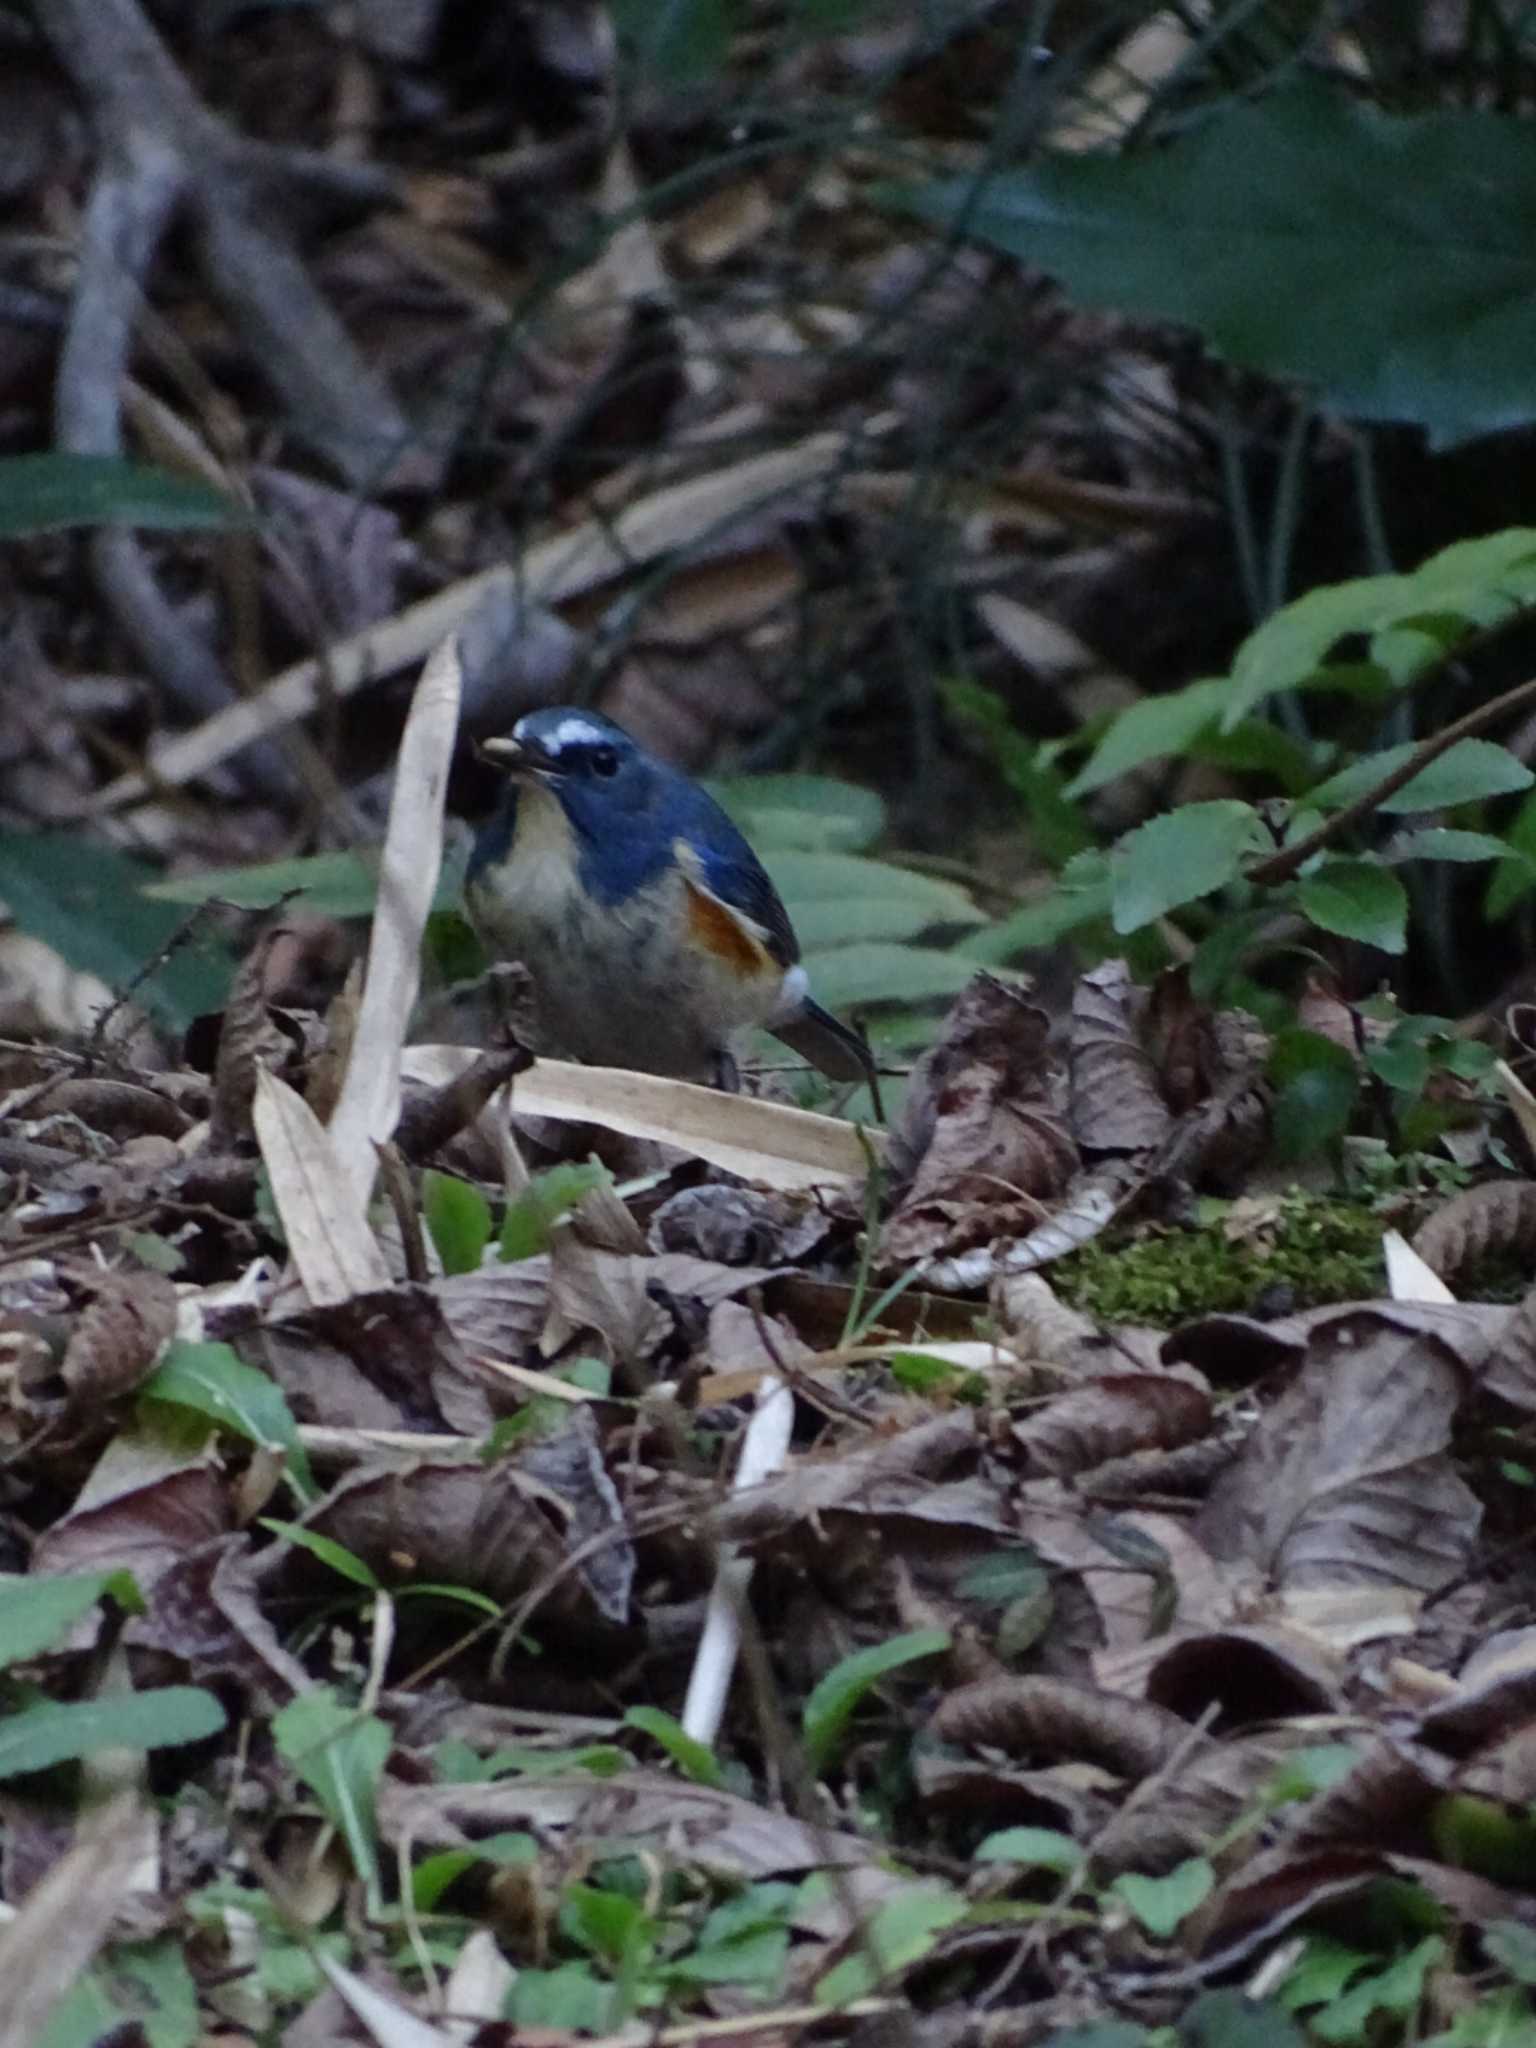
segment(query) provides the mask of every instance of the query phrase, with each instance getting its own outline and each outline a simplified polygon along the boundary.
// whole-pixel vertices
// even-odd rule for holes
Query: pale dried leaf
[[[108,1937],[142,1854],[142,1810],[131,1796],[104,1807],[84,1819],[75,1845],[28,1894],[14,1920],[0,1931],[0,1977],[6,1989],[0,2021],[0,2048],[37,2048],[55,2004],[87,1970]]]
[[[441,867],[444,806],[449,766],[458,729],[461,677],[455,644],[447,638],[429,659],[414,692],[397,759],[389,819],[380,865],[366,976],[356,1030],[340,1096],[328,1126],[332,1150],[349,1185],[354,1206],[362,1217],[378,1171],[377,1147],[392,1137],[400,1111],[400,1060],[406,1029],[419,987],[422,939]]]
[[[336,1156],[328,1132],[298,1094],[263,1068],[257,1069],[254,1124],[291,1255],[310,1301],[317,1306],[339,1304],[359,1295],[389,1292],[391,1281],[387,1264],[359,1203],[352,1179]]]
[[[1135,984],[1124,961],[1111,959],[1079,978],[1073,994],[1070,1052],[1072,1130],[1079,1144],[1089,1151],[1144,1152],[1165,1140],[1173,1120],[1158,1085],[1151,1053],[1143,1039],[1149,1002],[1147,992]]]
[[[1461,1191],[1437,1207],[1415,1233],[1411,1248],[1444,1280],[1454,1280],[1463,1269],[1495,1254],[1536,1249],[1536,1180],[1492,1180]]]

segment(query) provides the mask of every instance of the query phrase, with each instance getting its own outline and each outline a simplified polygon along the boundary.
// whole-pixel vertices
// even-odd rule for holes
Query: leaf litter
[[[847,519],[909,502],[860,363],[807,346],[808,333],[865,340],[841,298],[782,317],[718,300],[724,345],[753,359],[753,399],[734,416],[661,432],[720,369],[670,272],[722,273],[772,226],[782,197],[767,174],[726,177],[663,231],[642,209],[558,290],[570,351],[499,366],[423,355],[418,304],[440,292],[500,323],[522,287],[505,250],[470,234],[548,188],[554,151],[588,152],[608,201],[636,199],[630,143],[575,123],[453,184],[411,171],[372,241],[327,246],[296,302],[343,287],[372,312],[392,372],[489,383],[518,511],[488,533],[450,496],[434,555],[390,512],[282,466],[222,460],[228,400],[210,385],[194,424],[125,375],[123,407],[216,487],[268,510],[262,589],[287,664],[269,675],[232,604],[232,664],[262,685],[158,743],[89,805],[184,788],[429,656],[397,782],[368,978],[325,1010],[292,999],[313,930],[281,915],[245,952],[212,1061],[180,1071],[130,1011],[132,1056],[70,1052],[109,993],[25,976],[43,1010],[4,1049],[0,1655],[5,1737],[41,1763],[3,1787],[2,2040],[313,2042],[845,2040],[910,2027],[965,2048],[1092,2023],[1100,2048],[1132,2048],[1175,2020],[1185,2041],[1293,2043],[1298,2013],[1341,2042],[1465,2017],[1466,1985],[1536,1976],[1536,1653],[1528,1540],[1534,1306],[1365,1299],[1286,1312],[1187,1317],[1127,1325],[1066,1298],[1074,1248],[1180,1231],[1202,1201],[1244,1190],[1268,1143],[1263,1031],[1110,960],[1054,1003],[982,974],[956,998],[888,1139],[775,1101],[406,1038],[460,689],[472,729],[515,693],[545,701],[617,638],[609,706],[685,760],[761,716],[754,664],[722,665],[720,638],[778,645],[811,580],[791,533],[813,505]],[[1143,469],[1115,488],[1030,466],[956,490],[989,576],[1020,531],[1186,531],[1192,514]],[[1506,1180],[1470,1190],[1421,1223],[1414,1246],[1452,1284],[1529,1238],[1529,1188]],[[1137,688],[1047,614],[987,595],[990,629],[1084,717],[1090,690]],[[336,107],[367,91],[370,62],[423,64],[435,9],[359,0]],[[339,129],[330,171],[274,142],[244,176],[317,181],[346,215],[374,173]],[[532,8],[523,24],[546,83],[598,75],[580,9]],[[464,1266],[433,1230],[422,1169],[471,1185],[493,1228]],[[1188,37],[1164,21],[1118,50],[1112,97],[1133,111]],[[348,406],[422,474],[442,467],[368,375]],[[926,418],[940,385],[916,357],[891,382],[900,405]],[[633,579],[672,561],[672,581],[630,634]],[[860,399],[852,432],[810,430],[851,375]],[[737,447],[775,407],[803,424],[767,453]],[[233,167],[193,187],[217,237]],[[1248,1217],[1229,1246],[1259,1274],[1265,1224]],[[99,1731],[71,1747],[57,1711],[82,1707]],[[522,547],[523,504],[555,505]],[[851,32],[836,63],[872,61]]]

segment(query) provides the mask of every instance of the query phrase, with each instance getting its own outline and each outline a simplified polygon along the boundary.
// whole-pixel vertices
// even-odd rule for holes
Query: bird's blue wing
[[[694,785],[689,791],[693,799],[678,836],[684,840],[698,864],[698,878],[720,902],[743,916],[759,929],[769,954],[778,965],[788,968],[797,962],[801,951],[779,894],[748,843],[722,809]]]

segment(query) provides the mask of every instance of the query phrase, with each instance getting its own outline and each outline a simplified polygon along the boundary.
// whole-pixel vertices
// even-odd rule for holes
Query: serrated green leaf
[[[53,452],[0,458],[0,538],[15,538],[86,526],[119,525],[158,530],[226,529],[251,523],[247,510],[203,483],[175,476],[161,469],[115,457]]]
[[[1384,815],[1433,811],[1530,789],[1536,776],[1506,748],[1490,741],[1470,737],[1457,743],[1377,806]],[[1372,791],[1385,777],[1412,757],[1416,747],[1407,744],[1365,756],[1309,792],[1308,803],[1322,810],[1339,809]]]
[[[0,833],[0,898],[18,927],[49,944],[70,966],[97,975],[113,989],[125,989],[184,925],[183,912],[144,900],[143,891],[154,871],[103,843],[74,834]],[[175,1029],[185,1029],[197,1015],[222,1007],[233,975],[233,960],[224,945],[204,932],[184,944],[134,988],[134,1000]]]
[[[1228,677],[1198,680],[1177,691],[1145,698],[1116,715],[1084,769],[1067,785],[1067,796],[1080,800],[1136,768],[1166,756],[1181,754],[1198,734],[1216,723],[1232,690]]]
[[[1074,857],[1063,870],[1055,887],[1041,898],[958,943],[955,951],[981,966],[1006,962],[1029,950],[1054,944],[1059,938],[1089,925],[1108,921],[1113,897],[1110,856],[1102,850],[1095,849]]]
[[[1257,821],[1252,806],[1234,800],[1222,799],[1184,805],[1133,830],[1117,844],[1111,856],[1114,929],[1122,935],[1137,931],[1171,911],[1221,889],[1238,877],[1243,856],[1253,842]]]
[[[966,1903],[960,1895],[939,1886],[912,1884],[881,1904],[864,1927],[862,1950],[845,1957],[818,1981],[813,1995],[817,2004],[830,2007],[870,1994],[885,1976],[909,1966],[931,1951],[941,1933],[965,1917]]]
[[[421,1188],[422,1216],[447,1275],[476,1271],[494,1230],[490,1204],[480,1189],[464,1179],[429,1168],[422,1173]]]
[[[1162,1877],[1150,1877],[1135,1873],[1122,1873],[1109,1888],[1124,1901],[1142,1925],[1153,1936],[1163,1940],[1174,1934],[1181,1923],[1211,1894],[1215,1884],[1215,1872],[1207,1858],[1199,1857],[1186,1860]]]
[[[947,1650],[951,1640],[948,1630],[933,1627],[912,1631],[844,1657],[819,1681],[805,1701],[802,1713],[802,1731],[807,1757],[813,1772],[819,1774],[835,1753],[859,1704],[882,1678],[899,1669]]]
[[[114,1694],[76,1702],[37,1701],[0,1719],[0,1779],[14,1777],[87,1757],[105,1748],[154,1749],[182,1746],[219,1733],[226,1724],[225,1712],[213,1695],[198,1687],[176,1686],[139,1692]]]
[[[1321,929],[1397,954],[1406,950],[1407,893],[1398,877],[1387,867],[1365,860],[1330,860],[1300,879],[1296,896],[1305,914]]]
[[[143,1602],[132,1574],[124,1569],[106,1569],[86,1573],[0,1577],[0,1668],[30,1660],[61,1641],[87,1612],[105,1597],[112,1597],[127,1613],[143,1613]]]
[[[1398,864],[1417,859],[1470,864],[1510,858],[1511,849],[1508,842],[1492,834],[1444,827],[1429,827],[1403,833],[1383,849],[1383,858]],[[1536,875],[1536,864],[1523,854],[1520,858]]]
[[[751,841],[759,855],[790,850],[862,852],[879,838],[885,823],[885,804],[875,791],[834,778],[815,775],[784,774],[722,778],[709,781],[706,786]]]
[[[243,1362],[227,1343],[172,1340],[154,1374],[140,1387],[140,1399],[164,1402],[203,1415],[220,1428],[231,1430],[255,1444],[283,1451],[296,1492],[307,1503],[320,1496],[296,1422],[282,1390],[269,1375]]]
[[[1238,97],[1176,138],[1118,155],[1060,152],[996,174],[978,190],[969,176],[898,189],[888,197],[930,221],[985,241],[1058,276],[1072,295],[1089,304],[1188,324],[1227,360],[1274,376],[1308,381],[1325,405],[1352,416],[1417,423],[1440,445],[1528,422],[1531,411],[1528,367],[1536,349],[1536,137],[1522,120],[1481,110],[1396,114],[1309,78],[1251,100]]]

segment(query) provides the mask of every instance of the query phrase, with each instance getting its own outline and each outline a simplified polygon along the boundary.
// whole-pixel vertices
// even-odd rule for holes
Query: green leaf
[[[1288,1027],[1277,1034],[1269,1063],[1269,1076],[1276,1088],[1272,1117],[1276,1154],[1283,1163],[1295,1162],[1321,1152],[1346,1132],[1359,1093],[1359,1076],[1353,1058],[1345,1048],[1322,1035],[1297,1027]]]
[[[948,1630],[932,1627],[910,1632],[846,1656],[820,1680],[806,1700],[802,1712],[802,1730],[807,1757],[813,1771],[819,1774],[840,1746],[855,1710],[880,1679],[899,1669],[947,1650],[951,1641]]]
[[[104,1597],[112,1597],[127,1613],[143,1613],[143,1601],[131,1572],[121,1568],[72,1574],[0,1577],[0,1667],[28,1661],[61,1641],[84,1615]]]
[[[813,1995],[818,2005],[835,2006],[871,1993],[883,1978],[905,1968],[930,1953],[941,1933],[965,1917],[965,1899],[945,1887],[914,1884],[882,1903],[864,1928],[864,1946],[838,1963],[817,1982]]]
[[[1512,1920],[1490,1922],[1482,1931],[1482,1943],[1491,1959],[1523,1985],[1536,1987],[1536,1929]]]
[[[1179,2022],[1179,2038],[1186,2048],[1304,2048],[1305,2036],[1275,2003],[1256,2000],[1233,1988],[1205,1992],[1190,2005]]]
[[[790,850],[862,852],[881,836],[885,823],[885,804],[875,791],[825,776],[790,774],[713,779],[706,785],[762,855]],[[653,0],[639,0],[649,9]]]
[[[1310,79],[1250,101],[1234,99],[1175,139],[1118,155],[1056,153],[994,176],[978,193],[970,176],[899,189],[888,196],[933,223],[990,243],[1058,276],[1072,295],[1087,303],[1194,326],[1217,352],[1236,364],[1312,384],[1324,404],[1347,415],[1422,424],[1437,446],[1528,422],[1532,412],[1528,368],[1536,347],[1536,136],[1524,121],[1480,110],[1395,115]]]
[[[873,1004],[913,1002],[958,994],[974,976],[977,964],[956,950],[870,941],[806,956],[813,994],[822,1005],[837,1012]]]
[[[613,21],[639,69],[672,86],[695,83],[719,71],[725,62],[737,13],[736,0],[612,0]]]
[[[53,452],[0,458],[0,538],[11,539],[85,526],[114,525],[163,530],[225,529],[252,523],[243,507],[201,482],[181,478],[160,469],[113,457]]]
[[[278,1751],[311,1789],[325,1814],[346,1841],[356,1871],[363,1880],[373,1911],[382,1897],[375,1814],[376,1788],[393,1741],[390,1729],[381,1719],[348,1708],[329,1685],[298,1696],[275,1716],[270,1726]]]
[[[609,1181],[607,1170],[596,1162],[566,1162],[534,1175],[506,1211],[499,1240],[499,1259],[505,1263],[514,1263],[547,1251],[553,1226],[591,1192]]]
[[[688,1734],[673,1716],[658,1708],[643,1705],[629,1709],[624,1716],[625,1724],[637,1728],[658,1742],[683,1774],[694,1782],[718,1789],[725,1789],[726,1783],[722,1767],[710,1748]]]
[[[988,1835],[974,1851],[974,1860],[1015,1863],[1026,1868],[1049,1870],[1065,1877],[1077,1871],[1084,1865],[1084,1852],[1070,1836],[1055,1830],[1032,1826],[1015,1826]]]
[[[377,900],[378,862],[376,851],[338,850],[315,855],[210,870],[154,881],[141,891],[150,900],[189,906],[215,901],[246,909],[268,909],[281,903],[339,919],[371,917]],[[434,902],[435,914],[453,910],[461,894],[467,849],[452,845],[446,849]]]
[[[85,1757],[106,1748],[153,1749],[173,1747],[199,1741],[224,1729],[225,1712],[213,1695],[197,1687],[177,1686],[68,1703],[40,1700],[0,1719],[0,1779],[26,1774]]]
[[[974,727],[986,741],[996,766],[1023,801],[1034,847],[1050,867],[1060,869],[1075,855],[1094,846],[1093,828],[1069,793],[1064,777],[1041,744],[1021,734],[1014,726],[1000,694],[965,678],[944,685],[944,700],[956,718]]]
[[[1057,2030],[1046,2037],[1041,2048],[1142,2048],[1151,2038],[1146,2029],[1127,2022],[1106,2021]]]
[[[669,1983],[683,1985],[725,1983],[757,1986],[771,1992],[781,1983],[789,1950],[789,1934],[786,1927],[759,1927],[729,1941],[700,1946],[668,1966],[664,1974]]]
[[[1470,738],[1458,742],[1398,790],[1383,798],[1377,807],[1384,815],[1432,811],[1526,790],[1536,778],[1508,749],[1491,741]],[[1320,809],[1337,809],[1365,795],[1416,752],[1416,747],[1411,743],[1364,756],[1308,793],[1308,803]]]
[[[765,865],[785,904],[806,953],[859,941],[910,938],[937,926],[978,924],[985,921],[965,890],[954,883],[887,863],[847,854],[788,851],[766,856]]]
[[[1441,827],[1428,827],[1401,833],[1383,851],[1383,857],[1397,864],[1418,859],[1469,864],[1510,858],[1511,848],[1507,841],[1489,833]],[[1536,878],[1536,863],[1523,854],[1517,857]]]
[[[1186,804],[1131,831],[1115,846],[1111,858],[1114,929],[1122,936],[1142,928],[1169,912],[1218,890],[1237,878],[1244,854],[1253,841],[1257,822],[1253,807],[1233,799]]]
[[[1069,860],[1054,889],[996,924],[960,942],[955,952],[976,963],[989,965],[1007,961],[1030,949],[1048,946],[1077,929],[1109,920],[1113,898],[1110,856],[1094,848]]]
[[[1422,2003],[1428,1972],[1444,1961],[1448,1947],[1439,1935],[1430,1935],[1381,1971],[1361,1979],[1329,2005],[1311,2016],[1309,2023],[1313,2034],[1325,2043],[1343,2045],[1366,2037],[1367,2024],[1375,2013],[1384,2011],[1399,2020],[1408,2020]]]
[[[341,1576],[373,1593],[382,1590],[381,1582],[368,1564],[334,1539],[300,1524],[275,1518],[262,1517],[259,1525],[313,1555]]]
[[[181,912],[145,901],[142,891],[154,871],[103,843],[73,834],[0,833],[0,898],[18,927],[49,944],[71,967],[95,974],[115,990],[125,988],[174,936],[185,921]],[[134,1000],[176,1030],[185,1029],[197,1015],[222,1007],[233,973],[233,961],[222,943],[197,933],[134,988]]]
[[[1197,681],[1177,691],[1145,698],[1116,715],[1087,765],[1068,786],[1067,795],[1081,799],[1149,761],[1183,753],[1197,735],[1216,723],[1232,690],[1228,677]]]
[[[1122,1873],[1109,1888],[1125,1902],[1144,1928],[1156,1938],[1167,1939],[1210,1894],[1215,1884],[1215,1872],[1206,1857],[1189,1858],[1162,1877],[1149,1877],[1135,1873]]]
[[[534,1864],[538,1857],[538,1844],[534,1837],[522,1831],[505,1831],[490,1836],[476,1838],[473,1849],[450,1849],[430,1855],[413,1869],[411,1885],[412,1900],[418,1913],[433,1912],[449,1888],[459,1877],[482,1861],[510,1867]]]
[[[283,1390],[265,1373],[241,1360],[227,1343],[172,1340],[155,1371],[140,1389],[140,1398],[171,1404],[204,1415],[220,1428],[234,1432],[254,1444],[282,1451],[296,1492],[306,1504],[321,1495]]]
[[[476,1271],[494,1230],[490,1204],[479,1188],[461,1178],[429,1168],[422,1173],[421,1196],[423,1218],[447,1275]]]
[[[1368,860],[1328,860],[1312,873],[1303,876],[1297,886],[1298,903],[1311,921],[1322,929],[1397,954],[1405,951],[1408,901],[1403,884],[1390,869]]]
[[[569,1961],[552,1970],[521,1968],[509,1995],[508,2015],[518,2028],[556,2029],[571,2034],[587,2033],[600,2036],[609,2032],[613,2002],[612,1987],[595,1976],[588,1961]]]
[[[1484,912],[1491,921],[1501,920],[1536,887],[1536,789],[1519,806],[1505,833],[1511,857],[1501,864],[1490,880]]]

